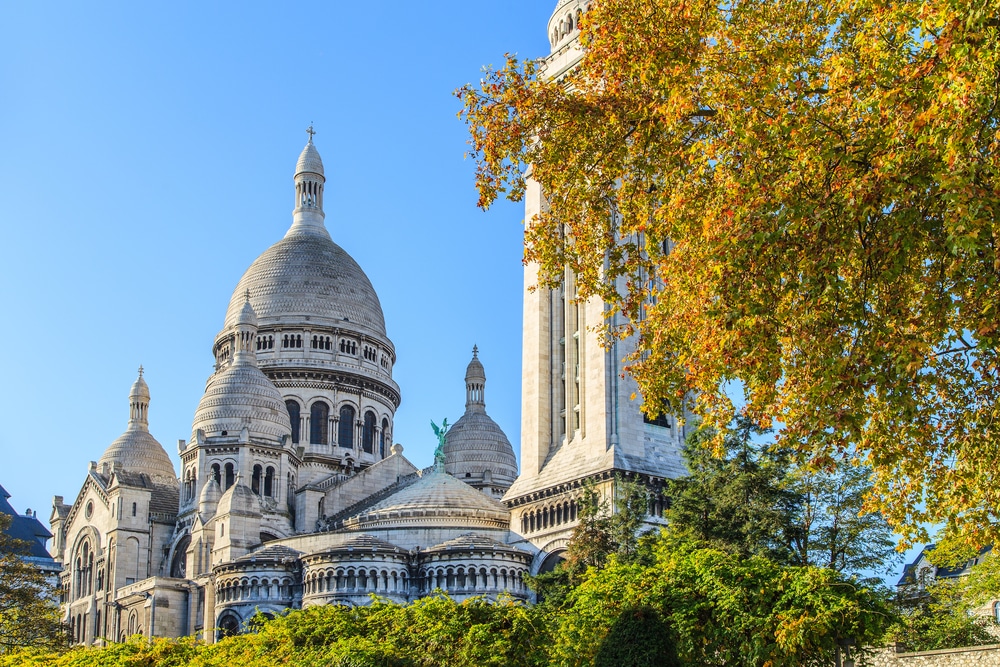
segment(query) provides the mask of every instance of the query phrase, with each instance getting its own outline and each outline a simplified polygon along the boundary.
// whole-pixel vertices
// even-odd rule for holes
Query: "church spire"
[[[293,213],[293,224],[288,233],[309,232],[329,235],[324,226],[323,195],[325,178],[322,160],[313,142],[313,137],[316,133],[311,124],[307,130],[308,140],[298,159],[294,176],[295,188],[295,207]]]

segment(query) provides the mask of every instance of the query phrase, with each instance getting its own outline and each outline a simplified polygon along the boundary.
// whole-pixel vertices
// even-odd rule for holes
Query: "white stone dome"
[[[196,440],[199,429],[208,437],[227,435],[238,436],[244,428],[248,428],[249,436],[274,442],[280,442],[283,436],[291,434],[291,425],[287,409],[279,391],[260,369],[247,358],[238,357],[226,368],[210,378],[204,394],[197,407],[194,419],[192,440]]]
[[[177,473],[168,455],[160,443],[146,430],[129,428],[126,432],[113,441],[102,455],[98,463],[98,471],[105,463],[112,467],[117,463],[121,464],[122,468],[128,471],[150,475],[176,479]]]
[[[379,299],[368,277],[354,259],[326,234],[307,229],[290,233],[269,248],[255,260],[244,274],[233,293],[226,315],[224,331],[236,324],[244,304],[247,290],[260,327],[309,324],[355,329],[385,337],[386,331],[383,313]]]
[[[423,475],[421,479],[384,499],[352,518],[345,520],[344,525],[352,530],[426,523],[428,519],[443,520],[451,524],[490,527],[509,524],[510,513],[502,504],[442,471],[434,470]]]
[[[509,487],[517,476],[517,463],[513,448],[506,435],[499,425],[484,412],[467,411],[457,422],[448,429],[444,446],[445,470],[459,479],[470,477],[481,479],[485,471],[489,471],[495,485]]]
[[[142,368],[140,367],[139,376],[131,388],[129,397],[130,407],[130,417],[126,432],[113,441],[104,452],[98,462],[98,469],[102,469],[106,464],[110,470],[117,464],[127,471],[146,474],[153,477],[163,477],[175,480],[177,475],[174,466],[165,450],[148,430],[148,407],[150,399],[149,388],[142,376]]]

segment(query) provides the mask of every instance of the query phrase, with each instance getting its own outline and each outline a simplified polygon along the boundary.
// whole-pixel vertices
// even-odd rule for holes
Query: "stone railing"
[[[982,646],[915,652],[896,653],[893,648],[887,648],[876,653],[864,663],[871,667],[995,667],[1000,665],[1000,643]]]

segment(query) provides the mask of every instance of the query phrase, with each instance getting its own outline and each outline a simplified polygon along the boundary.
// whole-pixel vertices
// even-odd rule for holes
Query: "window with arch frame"
[[[339,414],[338,433],[338,443],[340,447],[347,448],[354,448],[354,433],[355,411],[353,407],[349,405],[345,405],[340,408]]]
[[[327,444],[329,440],[328,437],[329,407],[324,401],[317,401],[310,407],[310,444]]]
[[[374,453],[375,434],[376,426],[376,417],[373,411],[366,411],[364,417],[362,435],[362,443],[363,451],[367,453]]]

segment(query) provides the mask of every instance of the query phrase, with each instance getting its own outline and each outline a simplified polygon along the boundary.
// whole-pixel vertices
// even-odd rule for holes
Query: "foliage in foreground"
[[[458,92],[470,130],[481,206],[488,207],[499,195],[518,200],[525,194],[527,164],[548,205],[528,224],[526,259],[538,264],[542,286],[556,285],[569,265],[582,298],[598,295],[631,322],[613,335],[640,335],[630,366],[651,416],[693,398],[695,411],[722,436],[736,411],[726,389],[743,387],[747,414],[760,426],[783,423],[780,439],[825,467],[854,454],[874,471],[875,491],[870,500],[908,539],[927,541],[926,524],[941,524],[980,546],[1000,538],[1000,457],[996,456],[1000,435],[1000,248],[996,221],[1000,218],[1000,120],[996,76],[1000,61],[1000,29],[996,3],[973,0],[820,0],[749,0],[737,4],[680,0],[595,0],[581,22],[585,58],[567,80],[548,81],[536,61],[513,58]]]
[[[588,567],[558,602],[530,607],[505,598],[493,604],[479,598],[460,603],[441,595],[403,606],[382,602],[359,608],[328,606],[296,611],[260,625],[257,633],[226,638],[211,646],[197,645],[192,639],[144,641],[140,638],[104,649],[74,649],[64,653],[25,653],[0,657],[0,667],[95,667],[192,665],[198,667],[294,665],[328,667],[423,667],[432,665],[518,667],[606,665],[637,667],[648,665],[701,665],[756,666],[769,662],[774,667],[817,664],[830,658],[836,637],[853,637],[862,645],[877,641],[892,616],[884,594],[824,568],[782,566],[761,557],[744,558],[666,533],[640,542],[638,558],[608,555],[603,568]]]
[[[26,647],[47,648],[58,648],[66,645],[68,636],[60,621],[56,586],[40,571],[22,558],[29,553],[26,545],[2,532],[11,525],[12,517],[0,513],[0,654]]]
[[[557,615],[553,664],[569,667],[592,665],[593,657],[601,654],[610,629],[624,615],[641,608],[655,610],[674,639],[681,664],[743,666],[768,665],[775,667],[829,664],[838,637],[851,637],[860,645],[877,645],[894,615],[886,592],[871,588],[826,568],[781,566],[759,555],[745,558],[667,534],[650,545],[652,564],[622,563],[613,557],[603,570],[592,570],[586,580],[572,590],[562,612]]]
[[[200,645],[192,639],[146,641],[140,637],[102,649],[74,649],[64,653],[26,653],[0,658],[1,667],[115,667],[126,666],[171,667],[187,665],[194,667],[266,667],[277,664],[306,667],[427,667],[439,665],[533,667],[543,665],[548,636],[544,626],[529,607],[504,599],[494,604],[478,599],[459,604],[442,595],[423,599],[405,607],[380,601],[364,607],[323,606],[296,611],[260,625],[259,633],[228,637],[211,646]]]

